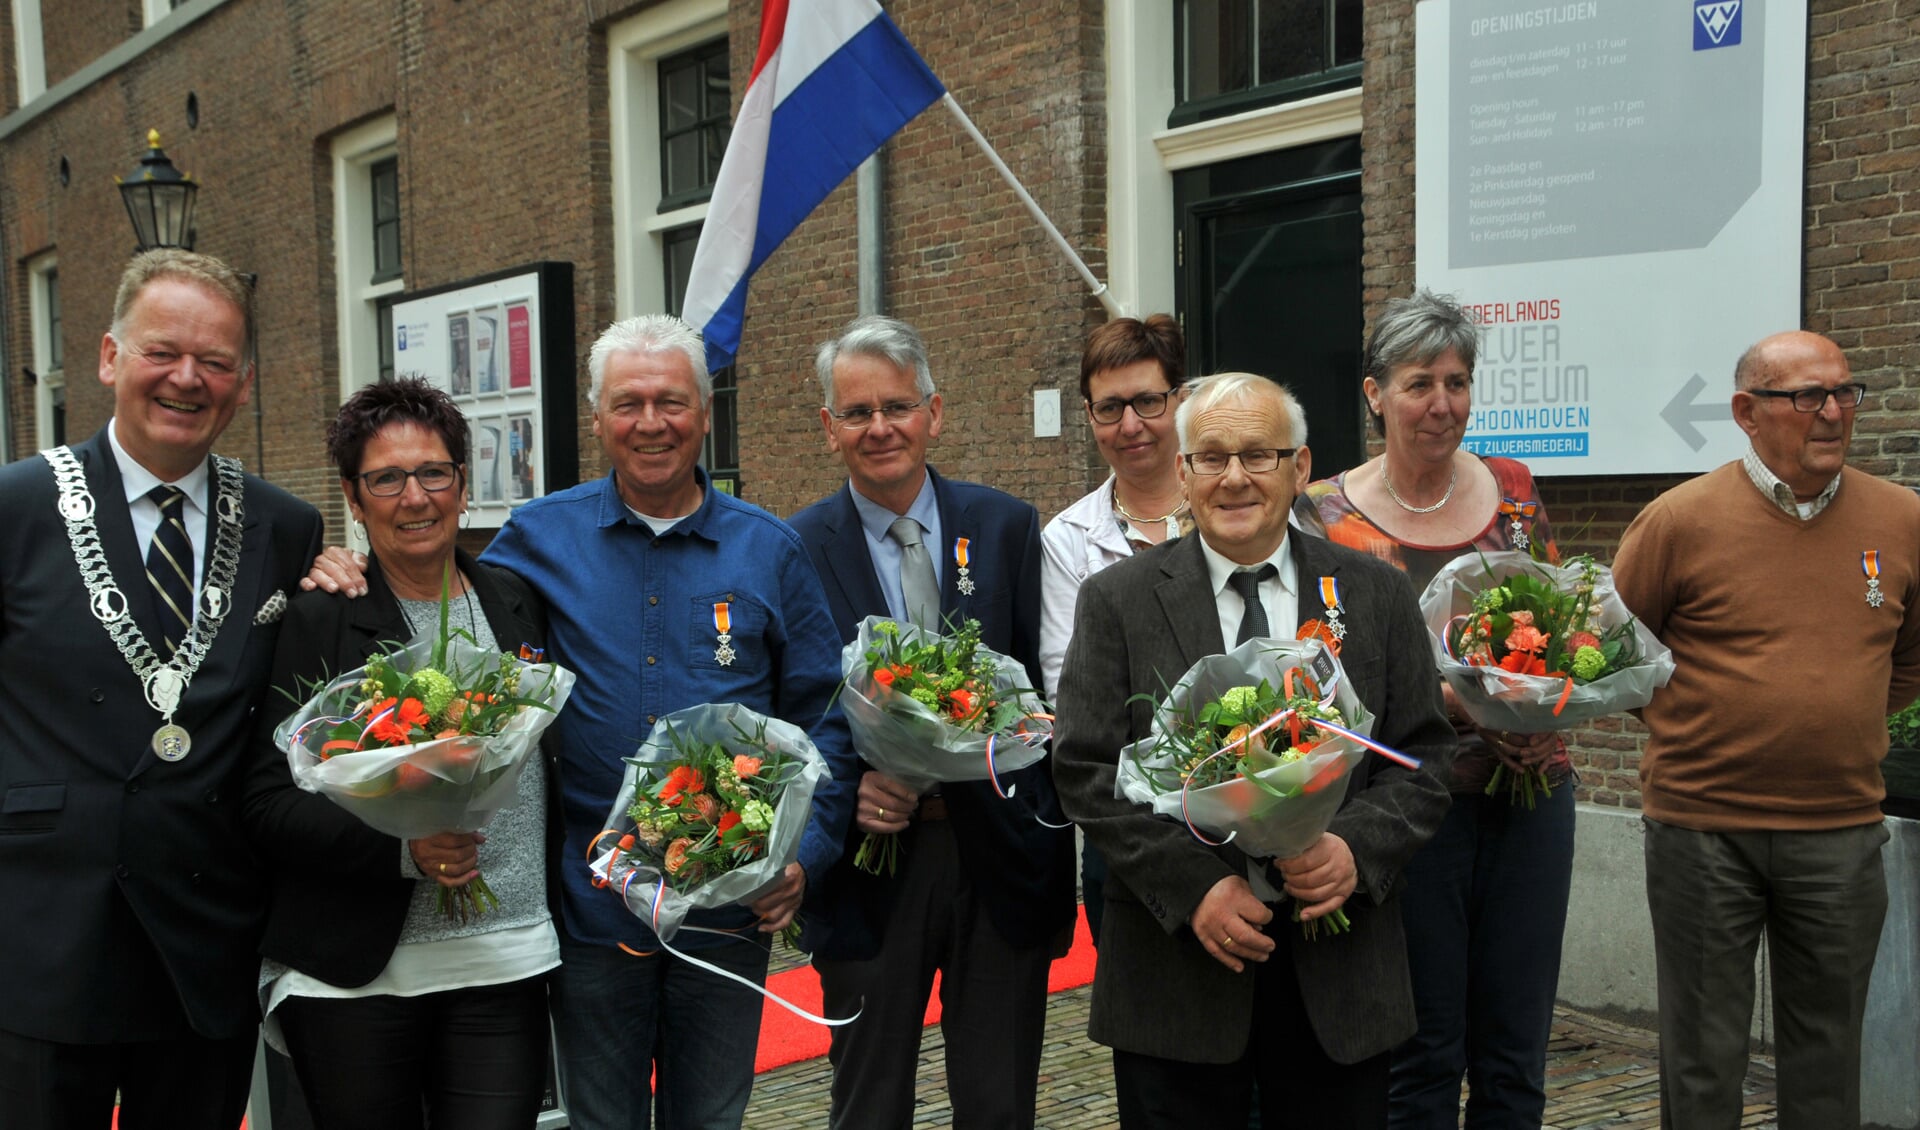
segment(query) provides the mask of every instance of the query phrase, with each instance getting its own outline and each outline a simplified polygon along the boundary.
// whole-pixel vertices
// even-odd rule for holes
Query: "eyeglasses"
[[[839,412],[827,409],[830,416],[843,428],[850,431],[864,430],[872,424],[876,414],[884,417],[888,423],[896,425],[907,423],[927,402],[927,397],[913,402],[894,402],[883,405],[876,409],[864,406],[852,408]]]
[[[1145,392],[1126,399],[1114,398],[1088,403],[1089,412],[1095,422],[1102,424],[1112,424],[1120,421],[1128,407],[1132,408],[1136,416],[1142,419],[1156,418],[1164,414],[1171,396],[1170,392]]]
[[[455,463],[443,461],[426,462],[411,470],[394,467],[377,469],[356,476],[364,485],[369,494],[380,497],[396,496],[404,492],[408,478],[417,480],[422,489],[428,492],[441,492],[455,485],[459,477],[459,469]]]
[[[1853,382],[1830,388],[1815,386],[1790,390],[1756,389],[1747,390],[1752,396],[1768,398],[1789,399],[1795,411],[1812,414],[1822,411],[1830,395],[1842,410],[1856,408],[1863,403],[1867,390],[1864,383]]]
[[[1191,472],[1206,476],[1217,476],[1225,473],[1231,460],[1238,459],[1243,470],[1251,475],[1274,471],[1283,459],[1292,458],[1298,448],[1269,448],[1234,452],[1203,452],[1187,453],[1183,456]]]

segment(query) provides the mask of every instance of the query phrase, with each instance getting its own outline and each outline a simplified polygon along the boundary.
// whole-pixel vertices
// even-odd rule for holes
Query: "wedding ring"
[[[444,861],[438,864],[438,870],[440,874],[445,874],[447,871],[447,865]]]
[[[883,821],[887,818],[886,810],[882,807],[876,806],[876,818]]]
[[[1222,943],[1223,947],[1229,947],[1235,944],[1235,939],[1229,934],[1223,934]]]

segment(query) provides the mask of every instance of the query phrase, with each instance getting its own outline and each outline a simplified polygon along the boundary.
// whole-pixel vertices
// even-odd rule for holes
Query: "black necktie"
[[[146,495],[159,507],[161,519],[152,539],[146,560],[146,572],[154,593],[166,654],[171,656],[191,629],[194,610],[192,575],[193,557],[191,541],[184,523],[184,493],[176,487],[161,484]]]
[[[1269,636],[1268,618],[1259,594],[1259,584],[1277,575],[1277,568],[1269,563],[1254,571],[1238,570],[1228,576],[1228,584],[1242,597],[1245,607],[1235,642],[1236,646],[1255,638]]]

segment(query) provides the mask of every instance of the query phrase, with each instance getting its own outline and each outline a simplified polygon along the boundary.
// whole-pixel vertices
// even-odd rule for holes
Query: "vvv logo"
[[[1742,0],[1695,0],[1694,7],[1695,18],[1693,44],[1695,51],[1738,45],[1742,37]]]

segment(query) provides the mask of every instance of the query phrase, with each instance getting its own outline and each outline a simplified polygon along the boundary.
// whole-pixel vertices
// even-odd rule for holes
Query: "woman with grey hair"
[[[1450,786],[1453,803],[1440,832],[1407,864],[1402,905],[1420,1030],[1393,1055],[1389,1124],[1397,1130],[1459,1126],[1461,1076],[1470,1083],[1466,1127],[1539,1127],[1544,1113],[1544,1070],[1571,878],[1574,812],[1571,768],[1559,735],[1485,731],[1472,723],[1443,683],[1448,713],[1461,738]],[[1385,450],[1359,467],[1309,486],[1307,493],[1331,539],[1399,566],[1420,589],[1449,561],[1491,550],[1528,549],[1552,562],[1559,560],[1544,507],[1527,467],[1512,459],[1479,457],[1461,447],[1471,413],[1478,326],[1454,300],[1423,290],[1388,303],[1378,317],[1363,358],[1363,391]],[[1529,803],[1505,785],[1491,785],[1499,767],[1503,783],[1543,772],[1552,792]]]

